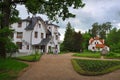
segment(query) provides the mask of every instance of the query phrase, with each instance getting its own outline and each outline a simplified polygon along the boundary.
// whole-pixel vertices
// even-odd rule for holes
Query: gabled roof
[[[59,26],[51,23],[46,25],[53,25],[51,26],[59,27]]]
[[[99,37],[93,37],[95,38],[91,38],[89,41],[89,45],[90,44],[95,40],[99,40],[103,45],[104,43],[104,39],[100,39]]]
[[[35,25],[38,21],[39,19],[42,23],[43,21],[44,20],[40,17],[31,17],[33,18],[24,19],[29,22],[29,25],[24,29],[27,30],[33,30],[35,26]]]
[[[50,38],[46,38],[42,40],[40,44],[41,45],[47,45],[51,39]]]

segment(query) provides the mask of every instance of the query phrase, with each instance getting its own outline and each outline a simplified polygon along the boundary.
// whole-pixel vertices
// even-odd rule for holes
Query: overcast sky
[[[76,18],[71,18],[64,21],[63,22],[60,18],[59,21],[58,25],[60,26],[59,32],[61,33],[61,40],[63,40],[64,36],[64,34],[66,26],[66,25],[69,21],[73,27],[74,27],[76,31],[77,31],[81,30],[79,31],[84,32],[93,27],[91,25],[96,22],[98,22],[100,24],[106,22],[110,22],[112,23],[114,27],[120,28],[120,3],[119,5],[120,1],[120,0],[83,0],[83,1],[86,5],[82,8],[80,8],[76,10],[74,10],[70,8],[70,12],[74,13],[75,15],[76,13]],[[21,6],[22,5],[18,5],[17,9],[20,11],[20,15],[19,15],[22,19],[26,19],[24,18],[28,17],[28,15],[27,11],[23,5]],[[44,15],[39,15],[45,20],[47,20],[47,17]]]

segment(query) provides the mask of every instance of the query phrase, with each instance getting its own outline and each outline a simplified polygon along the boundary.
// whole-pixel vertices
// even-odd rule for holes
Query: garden
[[[72,63],[75,70],[77,72],[80,74],[90,76],[100,75],[104,74],[109,73],[118,69],[120,69],[120,61],[114,61],[100,60],[91,60],[77,59],[72,59]]]

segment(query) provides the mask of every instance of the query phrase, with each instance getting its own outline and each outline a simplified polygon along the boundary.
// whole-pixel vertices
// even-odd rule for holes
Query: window
[[[39,28],[41,28],[41,24],[39,24]]]
[[[44,33],[41,33],[41,37],[43,40],[44,36]]]
[[[23,32],[17,32],[17,38],[22,38],[23,36]]]
[[[58,35],[56,35],[56,40],[58,40]]]
[[[35,32],[34,37],[37,38],[38,36],[38,32]]]
[[[29,50],[29,45],[27,45],[27,49]]]
[[[16,44],[17,44],[19,49],[22,49],[22,42],[16,42]]]
[[[19,22],[18,23],[18,28],[22,27],[22,21],[21,21]]]

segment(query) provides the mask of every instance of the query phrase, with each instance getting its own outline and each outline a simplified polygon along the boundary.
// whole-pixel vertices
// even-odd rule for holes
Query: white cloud
[[[69,8],[72,13],[76,14],[76,18],[71,18],[67,19],[64,21],[63,22],[60,18],[59,21],[58,25],[62,28],[59,30],[61,34],[61,39],[65,38],[64,37],[64,33],[67,23],[70,22],[73,27],[77,30],[81,30],[79,31],[84,32],[86,31],[92,27],[91,25],[96,22],[101,23],[110,21],[108,22],[110,22],[119,28],[120,28],[120,7],[119,0],[83,0],[83,1],[86,5],[82,8],[80,8],[77,10],[70,8]],[[20,12],[20,16],[23,18],[26,18],[28,16],[27,12],[27,8],[26,10],[24,5],[20,6],[19,4],[17,8]],[[44,15],[39,15],[45,20],[47,20],[47,17]]]

